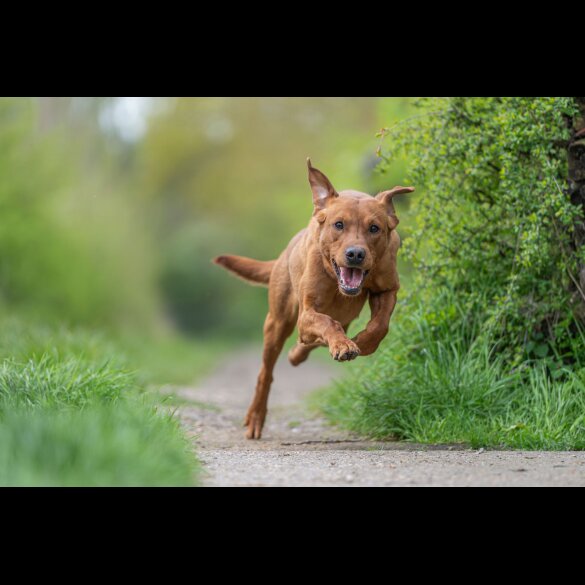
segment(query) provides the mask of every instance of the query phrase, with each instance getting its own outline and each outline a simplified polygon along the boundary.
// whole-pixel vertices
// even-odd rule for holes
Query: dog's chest
[[[318,308],[319,312],[324,313],[340,323],[343,326],[345,326],[358,317],[367,299],[367,294],[365,291],[355,297],[351,297],[345,296],[338,292],[334,293],[331,297],[323,300],[322,306]]]

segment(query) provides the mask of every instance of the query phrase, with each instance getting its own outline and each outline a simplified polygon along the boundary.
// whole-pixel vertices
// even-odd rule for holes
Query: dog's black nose
[[[365,258],[366,254],[366,250],[361,247],[353,246],[346,249],[345,254],[347,260],[350,265],[358,265],[362,264]]]

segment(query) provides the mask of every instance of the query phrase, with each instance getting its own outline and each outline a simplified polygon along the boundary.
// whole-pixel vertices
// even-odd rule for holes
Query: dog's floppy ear
[[[376,199],[385,205],[388,213],[390,229],[395,229],[399,222],[398,220],[393,202],[393,197],[399,194],[410,193],[416,190],[412,187],[395,186],[393,189],[381,192],[376,195]]]
[[[312,166],[310,158],[307,158],[308,174],[309,181],[313,195],[314,210],[314,214],[325,208],[329,202],[338,197],[338,194],[327,177],[320,171]]]

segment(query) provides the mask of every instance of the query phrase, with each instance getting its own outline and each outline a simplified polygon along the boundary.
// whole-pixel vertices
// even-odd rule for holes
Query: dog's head
[[[338,281],[339,289],[343,294],[353,296],[360,293],[367,275],[375,269],[377,261],[388,251],[391,233],[399,223],[392,200],[395,195],[413,192],[413,187],[397,187],[380,193],[374,197],[355,191],[342,191],[338,193],[324,174],[313,166],[308,158],[309,180],[313,194],[314,217],[318,223],[320,232],[319,244],[325,270]]]

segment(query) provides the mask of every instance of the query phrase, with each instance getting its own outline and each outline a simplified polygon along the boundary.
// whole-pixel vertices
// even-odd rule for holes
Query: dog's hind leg
[[[288,358],[291,365],[296,366],[304,362],[308,357],[311,351],[316,348],[324,345],[322,344],[306,344],[299,342],[288,352]]]
[[[273,370],[278,357],[286,340],[294,330],[295,322],[289,322],[281,320],[268,313],[264,326],[264,338],[263,361],[258,378],[254,397],[247,413],[244,424],[247,428],[246,439],[260,439],[267,411],[267,401],[273,377]]]

